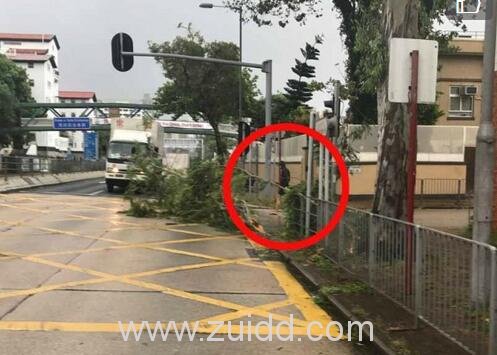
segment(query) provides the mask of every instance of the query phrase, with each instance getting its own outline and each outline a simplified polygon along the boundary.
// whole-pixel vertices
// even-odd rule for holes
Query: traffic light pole
[[[163,58],[178,59],[201,62],[217,64],[229,65],[237,67],[245,67],[259,69],[266,74],[266,89],[265,112],[265,122],[266,126],[271,125],[272,121],[272,61],[270,60],[265,61],[261,64],[236,61],[222,59],[191,56],[171,53],[146,53],[122,51],[120,53],[122,57],[142,57]],[[264,178],[266,182],[270,182],[271,178],[271,157],[272,135],[267,135],[265,142],[265,171]]]
[[[338,137],[338,128],[340,125],[340,118],[341,103],[340,99],[341,91],[341,85],[340,81],[336,81],[334,90],[335,94],[335,99],[334,108],[336,120],[337,130],[332,138],[332,142],[335,146],[336,142],[336,138]],[[331,193],[331,201],[335,202],[336,196],[336,184],[337,180],[336,171],[336,165],[334,159],[331,162],[331,186],[332,184]]]

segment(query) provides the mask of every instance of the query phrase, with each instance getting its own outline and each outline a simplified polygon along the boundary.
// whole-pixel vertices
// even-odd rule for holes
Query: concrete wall
[[[416,194],[449,194],[466,193],[466,181],[467,167],[463,164],[418,164],[417,169],[417,179]],[[377,170],[377,165],[369,163],[367,164],[357,164],[349,167],[349,173],[351,193],[352,196],[365,196],[374,195]],[[291,175],[291,185],[295,185],[305,180],[305,171],[304,162],[300,163],[286,163]],[[278,167],[275,163],[273,166],[273,181],[278,182]],[[258,169],[259,167],[258,176],[264,179],[264,164],[259,162]],[[314,174],[316,182],[318,178],[318,171],[315,163]],[[251,171],[256,176],[256,164],[253,164]],[[420,180],[424,180],[422,187]],[[247,164],[246,169],[250,170]],[[338,189],[340,192],[340,185]]]
[[[453,194],[466,192],[466,165],[462,164],[418,164],[417,169],[417,178],[418,182],[416,188],[416,193],[433,194]],[[377,170],[377,164],[359,164],[351,167],[350,172],[350,179],[351,195],[357,196],[374,194]],[[461,180],[461,185],[459,188],[457,180]],[[425,180],[422,188],[420,180]]]

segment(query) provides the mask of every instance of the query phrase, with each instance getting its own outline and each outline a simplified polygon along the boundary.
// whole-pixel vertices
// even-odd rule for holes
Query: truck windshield
[[[109,146],[108,157],[110,159],[128,160],[135,154],[143,152],[146,152],[147,148],[147,144],[142,143],[120,142],[111,142]]]

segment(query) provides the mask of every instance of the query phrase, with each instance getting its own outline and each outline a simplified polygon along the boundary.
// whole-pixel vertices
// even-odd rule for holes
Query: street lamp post
[[[242,32],[243,20],[243,11],[242,7],[234,8],[239,14],[239,51],[240,57],[239,59],[241,63],[243,60],[242,47],[243,49],[243,36]],[[243,107],[243,69],[241,66],[239,69],[239,119],[241,123],[243,116],[243,111],[242,113]],[[220,8],[225,8],[234,9],[228,6],[220,5],[215,5],[211,3],[202,3],[198,6],[205,9]]]

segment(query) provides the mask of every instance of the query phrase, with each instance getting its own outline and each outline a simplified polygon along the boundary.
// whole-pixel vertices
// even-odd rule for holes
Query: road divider
[[[71,173],[55,174],[25,175],[10,175],[0,178],[0,192],[8,192],[37,187],[54,185],[78,181],[96,178],[104,178],[104,171],[93,171],[91,172],[81,172]]]

